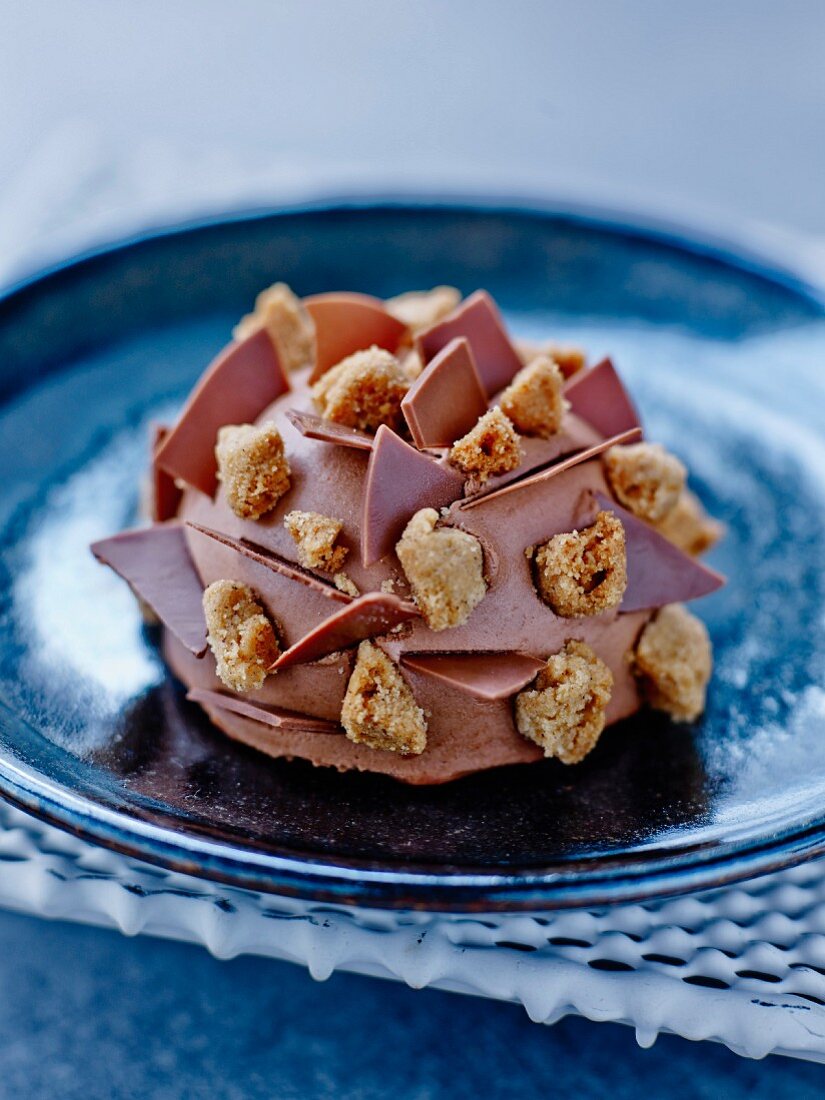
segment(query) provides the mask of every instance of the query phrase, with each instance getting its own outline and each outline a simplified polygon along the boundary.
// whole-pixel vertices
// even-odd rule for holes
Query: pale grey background
[[[786,231],[798,231],[806,259],[825,254],[825,5],[818,0],[518,0],[238,0],[1,0],[0,10],[0,276],[89,240],[106,239],[127,228],[245,202],[346,190],[449,190],[547,194],[623,206],[734,231],[753,230],[783,244]]]

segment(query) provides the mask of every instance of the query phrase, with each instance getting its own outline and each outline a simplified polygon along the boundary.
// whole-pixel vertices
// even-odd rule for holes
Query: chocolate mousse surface
[[[164,624],[163,655],[192,698],[228,736],[275,757],[301,757],[319,765],[386,773],[410,784],[436,784],[488,768],[552,757],[574,765],[594,747],[604,728],[648,705],[684,722],[700,716],[711,669],[710,641],[702,623],[682,604],[718,589],[724,579],[681,547],[709,547],[720,533],[688,488],[680,460],[645,439],[637,410],[612,361],[587,366],[582,354],[557,363],[551,352],[528,355],[514,343],[491,296],[480,290],[465,298],[444,286],[389,301],[338,291],[301,300],[277,283],[236,329],[236,337],[206,369],[175,424],[157,433],[152,460],[152,526],[96,543],[95,555],[122,576]]]

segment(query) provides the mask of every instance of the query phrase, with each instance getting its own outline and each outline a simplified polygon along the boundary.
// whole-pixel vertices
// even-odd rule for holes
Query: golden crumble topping
[[[315,338],[314,325],[308,312],[300,300],[286,283],[277,283],[264,290],[257,296],[253,312],[243,317],[233,331],[235,339],[243,339],[261,327],[265,328],[276,348],[282,367],[287,371],[297,369],[314,361],[315,353]]]
[[[613,512],[601,511],[592,525],[581,530],[556,535],[535,551],[535,573],[539,594],[557,615],[565,617],[580,617],[598,614],[620,604],[627,585],[626,552],[624,527]]]
[[[598,658],[591,648],[582,642],[569,641],[561,651],[549,658],[545,669],[541,671],[532,688],[521,692],[516,697],[516,724],[521,735],[541,746],[546,757],[555,757],[566,764],[578,763],[594,748],[605,726],[605,713],[613,689],[613,676],[608,666]]]
[[[215,451],[218,467],[218,478],[224,486],[227,502],[235,514],[243,518],[257,519],[272,509],[291,486],[289,462],[286,458],[282,436],[273,422],[260,425],[226,425],[219,430]]]
[[[539,356],[521,369],[500,397],[500,408],[521,434],[547,438],[558,432],[568,405],[562,394],[564,378],[557,364],[547,356]]]
[[[152,607],[144,600],[136,595],[137,603],[142,622],[147,626],[157,626],[161,624],[161,620]]]
[[[238,693],[260,689],[265,681],[267,670],[278,657],[280,648],[273,624],[266,616],[252,589],[243,583],[227,580],[219,580],[208,586],[203,595],[203,605],[207,626],[209,644],[216,661],[217,674],[226,687]]]
[[[475,426],[464,436],[452,445],[448,461],[481,485],[490,477],[502,474],[517,468],[521,461],[519,437],[512,423],[499,407],[495,406],[479,418]]]
[[[383,424],[396,428],[400,422],[401,416],[400,404],[409,386],[409,380],[396,357],[383,349],[373,346],[348,357],[325,373],[312,387],[312,397],[325,419],[364,431],[374,432]]]
[[[483,574],[483,553],[479,541],[468,533],[449,527],[437,527],[438,513],[432,508],[420,510],[412,517],[396,547],[396,552],[411,588],[414,599],[431,630],[438,631],[464,624],[473,610],[486,594],[486,584]]]
[[[659,522],[675,508],[685,484],[686,470],[681,461],[658,444],[644,442],[625,446],[612,447],[604,456],[603,461],[608,480],[619,502],[639,517],[653,523]]]
[[[336,572],[333,577],[333,583],[338,590],[354,598],[358,597],[360,593],[359,589],[347,574],[343,572]]]
[[[551,343],[542,344],[526,341],[516,341],[516,350],[523,364],[527,365],[534,359],[540,356],[544,356],[553,360],[559,368],[564,378],[568,379],[586,366],[586,354],[581,348],[570,346],[561,346]]]
[[[456,288],[449,286],[439,286],[427,291],[417,291],[407,292],[387,300],[385,304],[387,311],[410,328],[413,333],[426,329],[440,321],[455,309],[461,301],[461,294]]]
[[[642,631],[634,654],[634,672],[638,679],[643,694],[652,707],[664,711],[678,721],[691,721],[697,718],[705,708],[706,690],[712,669],[712,649],[706,626],[681,604],[671,604],[661,609]]]
[[[284,525],[296,544],[300,564],[308,568],[334,573],[339,572],[348,553],[348,547],[335,545],[343,526],[342,521],[314,512],[292,511],[285,516]]]
[[[417,350],[410,349],[401,355],[400,361],[403,372],[410,383],[414,382],[421,374],[424,368],[423,360]]]
[[[421,754],[425,750],[427,741],[427,725],[423,710],[417,705],[411,689],[395,664],[387,655],[370,641],[364,641],[359,645],[356,663],[348,684],[341,711],[341,722],[350,740],[373,748],[409,755]]]
[[[723,526],[707,514],[700,501],[689,489],[684,488],[675,506],[663,519],[654,525],[657,531],[685,552],[694,556],[699,556],[713,547],[723,534]]]

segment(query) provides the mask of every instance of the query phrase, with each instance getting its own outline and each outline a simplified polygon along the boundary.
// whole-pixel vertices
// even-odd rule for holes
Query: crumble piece
[[[344,673],[343,660],[345,654],[343,650],[337,650],[323,655],[308,663],[319,666],[339,665],[337,672],[342,675]]]
[[[561,346],[550,344],[545,350],[546,354],[556,363],[566,380],[585,368],[587,360],[585,352],[580,348],[572,346]]]
[[[521,692],[516,697],[516,724],[521,735],[541,746],[546,757],[555,757],[565,764],[577,764],[594,748],[604,728],[606,708],[611,698],[613,676],[608,666],[600,660],[590,647],[579,641],[568,641],[562,650],[548,659],[546,666],[538,675],[532,688]]]
[[[151,627],[157,626],[161,624],[161,620],[152,607],[132,590],[137,602],[138,608],[142,621],[146,626]]]
[[[519,437],[512,423],[497,405],[481,416],[474,427],[453,445],[449,453],[449,461],[480,484],[484,483],[489,477],[499,475],[517,468],[521,461]]]
[[[438,631],[464,624],[473,610],[486,594],[486,584],[483,574],[483,552],[478,539],[468,533],[452,528],[437,528],[438,514],[433,508],[419,510],[411,519],[395,549],[411,588],[414,599],[431,630]]]
[[[678,459],[659,444],[642,442],[625,446],[613,446],[604,456],[603,461],[609,483],[620,503],[642,519],[655,523],[664,519],[676,506],[685,484],[687,469]]]
[[[215,451],[218,467],[218,479],[224,486],[227,501],[234,513],[243,518],[257,519],[272,509],[291,486],[289,462],[286,457],[282,435],[272,422],[260,426],[248,425],[228,425],[219,429]]]
[[[410,349],[401,356],[401,366],[404,373],[410,383],[414,382],[420,375],[424,368],[424,363],[418,351],[414,349]]]
[[[411,329],[415,333],[428,328],[440,321],[455,309],[461,301],[461,292],[452,286],[438,286],[427,291],[411,291],[386,300],[385,304],[387,311]]]
[[[140,522],[150,523],[155,522],[156,508],[155,480],[151,469],[141,477],[138,488],[138,518]]]
[[[554,361],[559,368],[564,378],[567,379],[585,367],[587,361],[585,352],[581,348],[570,346],[561,346],[551,343],[547,343],[542,345],[527,341],[517,341],[515,346],[518,355],[524,365],[528,365],[532,360],[540,356],[548,357]]]
[[[671,604],[662,608],[653,620],[646,625],[639,638],[634,655],[634,673],[637,677],[643,694],[653,708],[664,711],[677,721],[694,721],[705,709],[706,691],[712,668],[712,649],[706,626],[681,604]]]
[[[557,535],[535,550],[535,570],[539,594],[557,615],[565,617],[580,617],[594,615],[619,605],[627,585],[626,552],[624,527],[614,513],[601,510],[592,525],[581,530]]]
[[[562,394],[564,377],[557,364],[547,356],[539,356],[522,368],[502,394],[500,400],[500,408],[521,434],[547,438],[558,432],[561,426],[564,414],[570,406]]]
[[[243,317],[233,330],[233,337],[241,340],[263,326],[276,348],[281,364],[286,371],[294,370],[313,362],[315,357],[315,333],[312,319],[301,301],[286,283],[277,283],[262,291],[257,297],[253,312]]]
[[[427,725],[423,710],[417,705],[411,689],[393,661],[370,641],[364,641],[359,645],[356,663],[348,684],[341,711],[341,722],[350,741],[377,749],[396,752],[406,755],[419,755],[425,750],[427,741]]]
[[[252,589],[243,583],[223,579],[208,585],[203,595],[203,605],[207,626],[209,644],[216,661],[218,676],[227,688],[237,692],[246,692],[260,689],[265,681],[267,670],[279,656],[280,649],[274,626],[265,614]]]
[[[337,572],[333,578],[333,583],[338,590],[356,599],[360,594],[359,589],[348,575],[343,572]]]
[[[314,512],[292,511],[286,515],[283,524],[297,545],[299,561],[302,566],[332,573],[339,572],[348,553],[348,547],[334,545],[343,527],[342,521]]]
[[[391,578],[386,578],[381,582],[380,589],[384,594],[393,594],[395,590],[396,582],[394,578],[390,577]]]
[[[374,347],[354,353],[326,372],[312,387],[312,397],[324,418],[362,431],[375,432],[382,423],[396,429],[401,419],[401,402],[409,386],[409,380],[396,357],[385,350]]]
[[[663,519],[654,525],[657,531],[678,547],[690,555],[699,556],[714,546],[723,534],[723,525],[709,516],[696,496],[689,489],[684,488],[675,506]]]

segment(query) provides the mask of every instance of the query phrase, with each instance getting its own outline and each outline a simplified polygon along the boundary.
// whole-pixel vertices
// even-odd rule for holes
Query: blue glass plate
[[[19,805],[69,830],[146,860],[253,889],[365,904],[473,910],[591,906],[720,884],[825,852],[825,310],[822,299],[788,275],[706,244],[579,213],[445,204],[368,203],[323,206],[236,217],[154,235],[68,263],[11,291],[0,300],[0,791]],[[338,773],[266,758],[221,737],[168,677],[125,585],[90,558],[88,542],[134,521],[149,420],[169,416],[261,286],[282,278],[302,293],[347,287],[383,295],[439,283],[490,289],[518,334],[582,342],[595,357],[610,351],[637,395],[650,433],[686,458],[699,494],[730,531],[712,558],[731,584],[698,606],[714,637],[717,661],[707,715],[691,728],[645,713],[610,729],[584,765],[568,769],[555,762],[503,769],[432,789],[407,788],[380,776]]]

